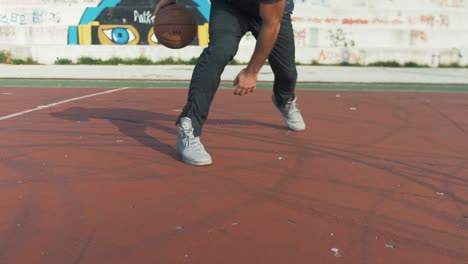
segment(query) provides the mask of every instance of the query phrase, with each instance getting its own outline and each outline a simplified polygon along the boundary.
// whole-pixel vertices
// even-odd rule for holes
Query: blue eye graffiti
[[[135,39],[135,36],[132,31],[126,28],[122,28],[118,27],[117,28],[107,29],[108,30],[103,30],[103,32],[114,44],[123,45],[127,44],[131,42]]]
[[[100,45],[134,45],[138,44],[140,40],[140,36],[138,30],[134,26],[128,25],[100,25],[97,30],[97,34]]]

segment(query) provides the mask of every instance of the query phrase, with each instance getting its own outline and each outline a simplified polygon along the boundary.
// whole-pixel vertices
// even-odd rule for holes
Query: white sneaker
[[[288,102],[285,106],[280,108],[277,104],[276,101],[274,94],[272,98],[274,104],[281,113],[283,117],[283,119],[288,128],[295,131],[304,131],[306,127],[305,123],[301,114],[299,110],[296,106],[297,97],[294,98],[294,100]]]
[[[190,165],[197,166],[206,166],[212,164],[212,158],[206,150],[201,142],[199,137],[195,137],[193,133],[194,131],[191,120],[190,118],[185,117],[180,119],[180,124],[178,130],[177,151],[181,154],[182,161]]]

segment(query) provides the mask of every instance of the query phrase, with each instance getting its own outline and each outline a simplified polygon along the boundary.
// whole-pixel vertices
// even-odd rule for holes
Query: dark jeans
[[[195,136],[200,136],[203,125],[208,117],[209,108],[220,83],[220,78],[226,66],[233,58],[238,50],[239,43],[242,37],[250,30],[256,38],[261,28],[261,18],[257,16],[249,16],[232,5],[220,0],[212,1],[209,25],[209,31],[210,41],[208,47],[204,49],[196,65],[193,73],[189,91],[187,103],[182,113],[179,118],[186,117],[191,118]],[[295,96],[294,93],[297,77],[297,72],[295,62],[295,50],[294,37],[290,13],[284,15],[281,24],[280,32],[274,47],[268,59],[270,65],[275,77],[274,84],[274,94],[278,105],[282,106]]]

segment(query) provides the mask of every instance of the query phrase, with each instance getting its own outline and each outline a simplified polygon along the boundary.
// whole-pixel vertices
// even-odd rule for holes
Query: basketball
[[[173,4],[160,9],[156,16],[154,23],[154,33],[158,41],[158,43],[172,49],[179,49],[185,47],[193,42],[197,34],[198,28],[194,14],[187,8],[174,4]]]

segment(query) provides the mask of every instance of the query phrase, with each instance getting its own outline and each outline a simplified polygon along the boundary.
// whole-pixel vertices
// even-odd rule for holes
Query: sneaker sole
[[[289,125],[288,124],[286,120],[287,119],[283,117],[283,120],[286,125],[286,126],[289,130],[297,132],[301,132],[306,130],[306,129],[305,125],[304,128],[297,128],[297,129],[292,127]]]
[[[195,166],[199,167],[212,165],[212,160],[204,162],[196,162],[186,159],[183,158],[179,149],[178,144],[176,144],[176,149],[179,154],[181,161],[189,165]]]
[[[190,165],[199,167],[208,166],[212,165],[212,161],[202,162],[196,162],[182,158],[181,159],[182,161],[187,164]]]
[[[300,128],[298,129],[292,128],[288,126],[287,127],[290,131],[301,132],[305,131],[307,129],[305,128]]]

